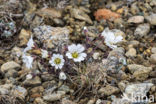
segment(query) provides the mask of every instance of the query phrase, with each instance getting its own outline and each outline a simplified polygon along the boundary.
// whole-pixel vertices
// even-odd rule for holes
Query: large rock
[[[156,6],[156,0],[151,0],[150,5],[152,6]]]
[[[67,45],[69,41],[69,30],[65,27],[52,27],[48,25],[42,25],[44,26],[39,26],[35,28],[34,29],[34,34],[38,40],[42,42],[43,43],[45,47],[50,48],[52,48],[60,46],[66,43]]]
[[[142,16],[132,16],[134,17],[130,17],[128,20],[128,23],[143,23],[144,21],[144,17]]]
[[[107,73],[110,75],[114,74],[118,74],[119,73],[121,68],[125,65],[126,65],[126,58],[124,56],[125,53],[123,48],[116,48],[110,52],[105,62],[104,63],[104,69],[107,69]]]
[[[13,61],[11,61],[4,63],[1,67],[1,71],[4,72],[6,72],[11,69],[20,69],[20,65],[17,63]]]
[[[73,17],[77,19],[85,21],[90,24],[92,24],[93,23],[89,16],[87,15],[85,11],[87,11],[85,9],[77,8],[71,8],[70,12],[72,16]]]
[[[41,80],[40,77],[37,76],[31,79],[27,79],[22,83],[26,86],[32,86],[30,87],[35,86],[36,86],[41,84]]]
[[[153,47],[151,50],[152,53],[155,54],[156,54],[156,47]]]
[[[122,98],[118,98],[114,97],[113,100],[112,104],[119,104],[117,103],[122,104],[136,104],[134,103],[142,104],[146,104],[146,103],[141,101],[142,97],[148,96],[147,95],[147,94],[150,89],[153,85],[152,83],[140,83],[136,84],[130,84],[126,86],[125,91],[122,96]]]
[[[128,57],[135,57],[136,55],[136,49],[134,48],[130,48],[126,53],[125,55]]]
[[[56,18],[61,18],[62,16],[62,12],[59,10],[53,9],[55,8],[43,8],[39,10],[35,13],[42,17],[47,18],[53,19]]]
[[[151,15],[145,17],[148,22],[152,25],[156,25],[156,13],[152,13]]]
[[[41,95],[43,93],[44,89],[42,86],[38,86],[33,88],[29,91],[31,94],[31,96],[35,97],[35,95]]]
[[[11,94],[17,97],[19,97],[23,99],[25,99],[26,96],[28,92],[27,91],[24,87],[18,86],[16,86],[12,89]]]
[[[135,64],[132,64],[128,65],[129,72],[130,71],[133,75],[134,72],[140,70],[138,71],[143,70],[152,70],[152,67],[146,67],[142,65]]]
[[[0,95],[4,95],[9,94],[9,90],[8,89],[2,88],[0,86]]]
[[[61,99],[64,94],[58,93],[52,93],[54,94],[50,94],[43,96],[43,99],[50,102],[53,101],[61,100]]]
[[[154,55],[153,53],[150,57],[150,59],[151,63],[156,64],[156,52]]]
[[[140,24],[136,29],[134,33],[134,35],[138,36],[137,35],[140,37],[146,36],[149,32],[150,30],[150,25],[146,23],[144,24]]]
[[[111,95],[119,92],[119,89],[118,88],[113,86],[108,85],[105,87],[103,87],[98,90],[98,94],[99,93],[103,95],[110,96]]]
[[[9,78],[9,77],[13,77],[14,78],[18,76],[18,71],[14,70],[16,69],[13,69],[9,70],[6,74],[5,72],[5,76]]]
[[[133,75],[136,80],[142,81],[147,79],[149,75],[149,74],[152,70],[152,67],[146,67],[142,65],[132,64],[131,64],[129,65],[128,66],[129,71],[133,74]]]
[[[133,93],[134,94],[146,95],[147,93],[153,85],[152,83],[141,83],[139,84],[132,84],[128,85],[125,89],[125,94],[129,95],[130,97]]]
[[[14,86],[11,84],[3,84],[5,85],[0,85],[0,95],[5,95],[10,93],[10,89]]]

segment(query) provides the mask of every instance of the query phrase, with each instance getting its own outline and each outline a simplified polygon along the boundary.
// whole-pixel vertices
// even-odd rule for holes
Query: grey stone
[[[136,29],[134,33],[134,35],[136,35],[137,37],[137,35],[141,37],[145,36],[149,33],[150,29],[150,25],[146,23],[144,24],[140,24]]]
[[[153,47],[151,50],[152,53],[155,54],[156,54],[156,47]]]
[[[150,57],[150,59],[151,63],[156,64],[156,52],[154,55],[153,53]]]
[[[138,94],[142,95],[146,95],[146,94],[150,89],[153,85],[152,83],[141,83],[137,84],[131,84],[126,87],[125,92],[127,95]]]
[[[125,55],[128,57],[135,57],[136,55],[136,49],[134,48],[130,48],[126,53]]]
[[[103,87],[98,90],[98,94],[99,93],[103,95],[110,96],[111,95],[119,92],[119,89],[118,88],[113,86],[108,85],[105,87]]]
[[[18,72],[14,69],[12,69],[8,71],[5,75],[7,77],[13,77],[14,78],[18,76]]]
[[[151,15],[145,17],[146,20],[152,25],[156,25],[156,13],[152,13]]]
[[[41,80],[40,77],[37,76],[31,79],[27,79],[22,83],[26,86],[36,86],[41,84]]]
[[[133,74],[133,75],[136,80],[142,81],[147,79],[149,75],[149,74],[152,70],[152,67],[146,67],[142,65],[132,64],[131,64],[129,65],[128,66],[129,71]]]
[[[93,23],[89,16],[87,15],[84,9],[76,8],[71,8],[70,12],[73,17],[77,19],[85,21],[90,24],[92,24]]]
[[[52,102],[50,101],[56,101],[61,99],[64,94],[58,93],[52,93],[54,94],[50,94],[43,96],[43,98],[44,100]]]
[[[130,17],[128,20],[128,23],[143,23],[144,21],[144,17],[142,16],[132,16],[134,17]]]
[[[20,69],[20,65],[13,61],[11,61],[4,63],[1,67],[1,71],[4,72],[6,72],[11,69]]]
[[[18,86],[16,86],[12,89],[11,94],[17,97],[22,97],[20,98],[25,99],[26,96],[28,92],[27,91],[24,87]]]

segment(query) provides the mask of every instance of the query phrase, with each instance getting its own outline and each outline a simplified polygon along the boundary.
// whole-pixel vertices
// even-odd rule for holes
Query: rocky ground
[[[0,0],[0,104],[156,104],[156,0]],[[58,58],[55,58],[56,54],[60,54]]]

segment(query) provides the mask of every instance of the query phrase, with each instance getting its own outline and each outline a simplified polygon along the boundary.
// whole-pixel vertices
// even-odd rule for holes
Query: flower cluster
[[[79,44],[75,45],[77,44],[71,44],[73,45],[69,45],[68,48],[67,46],[68,50],[65,55],[66,56],[60,55],[62,54],[56,53],[52,54],[52,56],[49,61],[50,65],[53,67],[55,67],[55,69],[62,69],[65,63],[65,61],[64,57],[68,57],[67,58],[74,61],[75,62],[79,62],[84,61],[87,55],[84,51],[85,51],[85,47],[83,45]],[[23,58],[23,63],[25,63],[25,66],[29,69],[33,68],[32,67],[32,65],[34,58],[32,56],[28,55],[27,56],[27,51],[32,50],[35,45],[34,44],[33,38],[32,35],[27,44],[27,46],[24,50],[22,58]],[[43,49],[40,49],[42,58],[44,59],[48,59],[49,57],[48,51]],[[64,72],[61,72],[59,76],[59,77],[61,80],[65,80],[66,78],[66,76]],[[29,80],[30,75],[26,77],[28,77]]]
[[[68,47],[68,53],[67,51],[66,55],[68,58],[69,59],[73,59],[74,62],[80,62],[84,60],[85,60],[85,59],[87,55],[87,54],[83,52],[85,49],[82,45],[78,44],[79,45],[73,44],[69,46]],[[48,62],[52,65],[50,66],[53,66],[57,69],[61,69],[63,66],[65,61],[63,57],[63,55],[59,54],[53,54],[53,56],[52,56],[50,61]]]
[[[48,52],[48,51],[44,49],[40,49],[39,47],[39,50],[41,55],[41,59],[42,58],[46,60],[49,59],[49,64],[57,70],[58,69],[62,69],[66,61],[67,63],[70,59],[71,60],[75,62],[80,62],[84,61],[87,56],[87,54],[85,52],[85,47],[83,45],[79,44],[72,44],[68,46],[67,47],[67,51],[64,51],[63,54],[60,54],[60,52],[51,54],[51,52]],[[102,33],[101,35],[105,38],[105,44],[111,48],[113,49],[117,47],[117,43],[122,41],[123,39],[122,35],[117,35],[113,30],[109,30],[109,28],[106,28]],[[22,59],[23,57],[23,63],[25,63],[25,66],[29,69],[33,68],[32,67],[32,64],[34,60],[35,59],[31,56],[27,54],[27,51],[32,50],[37,45],[33,45],[36,43],[33,40],[33,39],[32,35],[27,44],[27,46],[24,50],[24,53]],[[61,72],[59,77],[61,80],[65,80],[66,78],[65,73]],[[84,32],[85,33],[89,32],[88,31],[87,27],[86,27],[83,28]],[[29,78],[27,79],[32,78],[29,76],[31,75],[27,76]],[[47,36],[45,39],[48,38]]]

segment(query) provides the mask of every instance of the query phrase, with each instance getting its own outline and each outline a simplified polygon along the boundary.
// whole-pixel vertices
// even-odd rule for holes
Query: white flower
[[[41,49],[42,58],[47,58],[48,56],[48,51],[46,50]]]
[[[61,69],[63,67],[65,60],[64,60],[62,55],[58,54],[53,54],[53,56],[52,56],[50,61],[48,62],[52,65],[50,66],[53,66],[57,69]]]
[[[28,74],[27,76],[26,74],[26,78],[27,80],[32,79],[32,74]]]
[[[59,77],[60,80],[66,80],[67,78],[64,72],[60,72]]]
[[[83,46],[79,44],[77,45],[73,44],[69,46],[68,47],[68,53],[67,51],[66,56],[70,59],[72,59],[76,62],[80,62],[84,60],[85,60],[85,59],[87,55],[87,54],[83,52],[85,50],[84,46]]]
[[[34,42],[32,36],[31,37],[28,42],[27,45],[27,46],[24,50],[24,52],[31,50],[34,46]]]
[[[105,40],[106,45],[113,49],[118,47],[115,45],[115,44],[122,41],[123,39],[123,37],[121,35],[117,36],[115,36],[114,32],[110,31],[109,28],[107,28],[102,32],[102,36],[106,39]]]
[[[23,63],[25,63],[27,68],[29,69],[32,68],[33,59],[34,58],[30,56],[26,56],[25,53],[22,58],[23,58]]]

